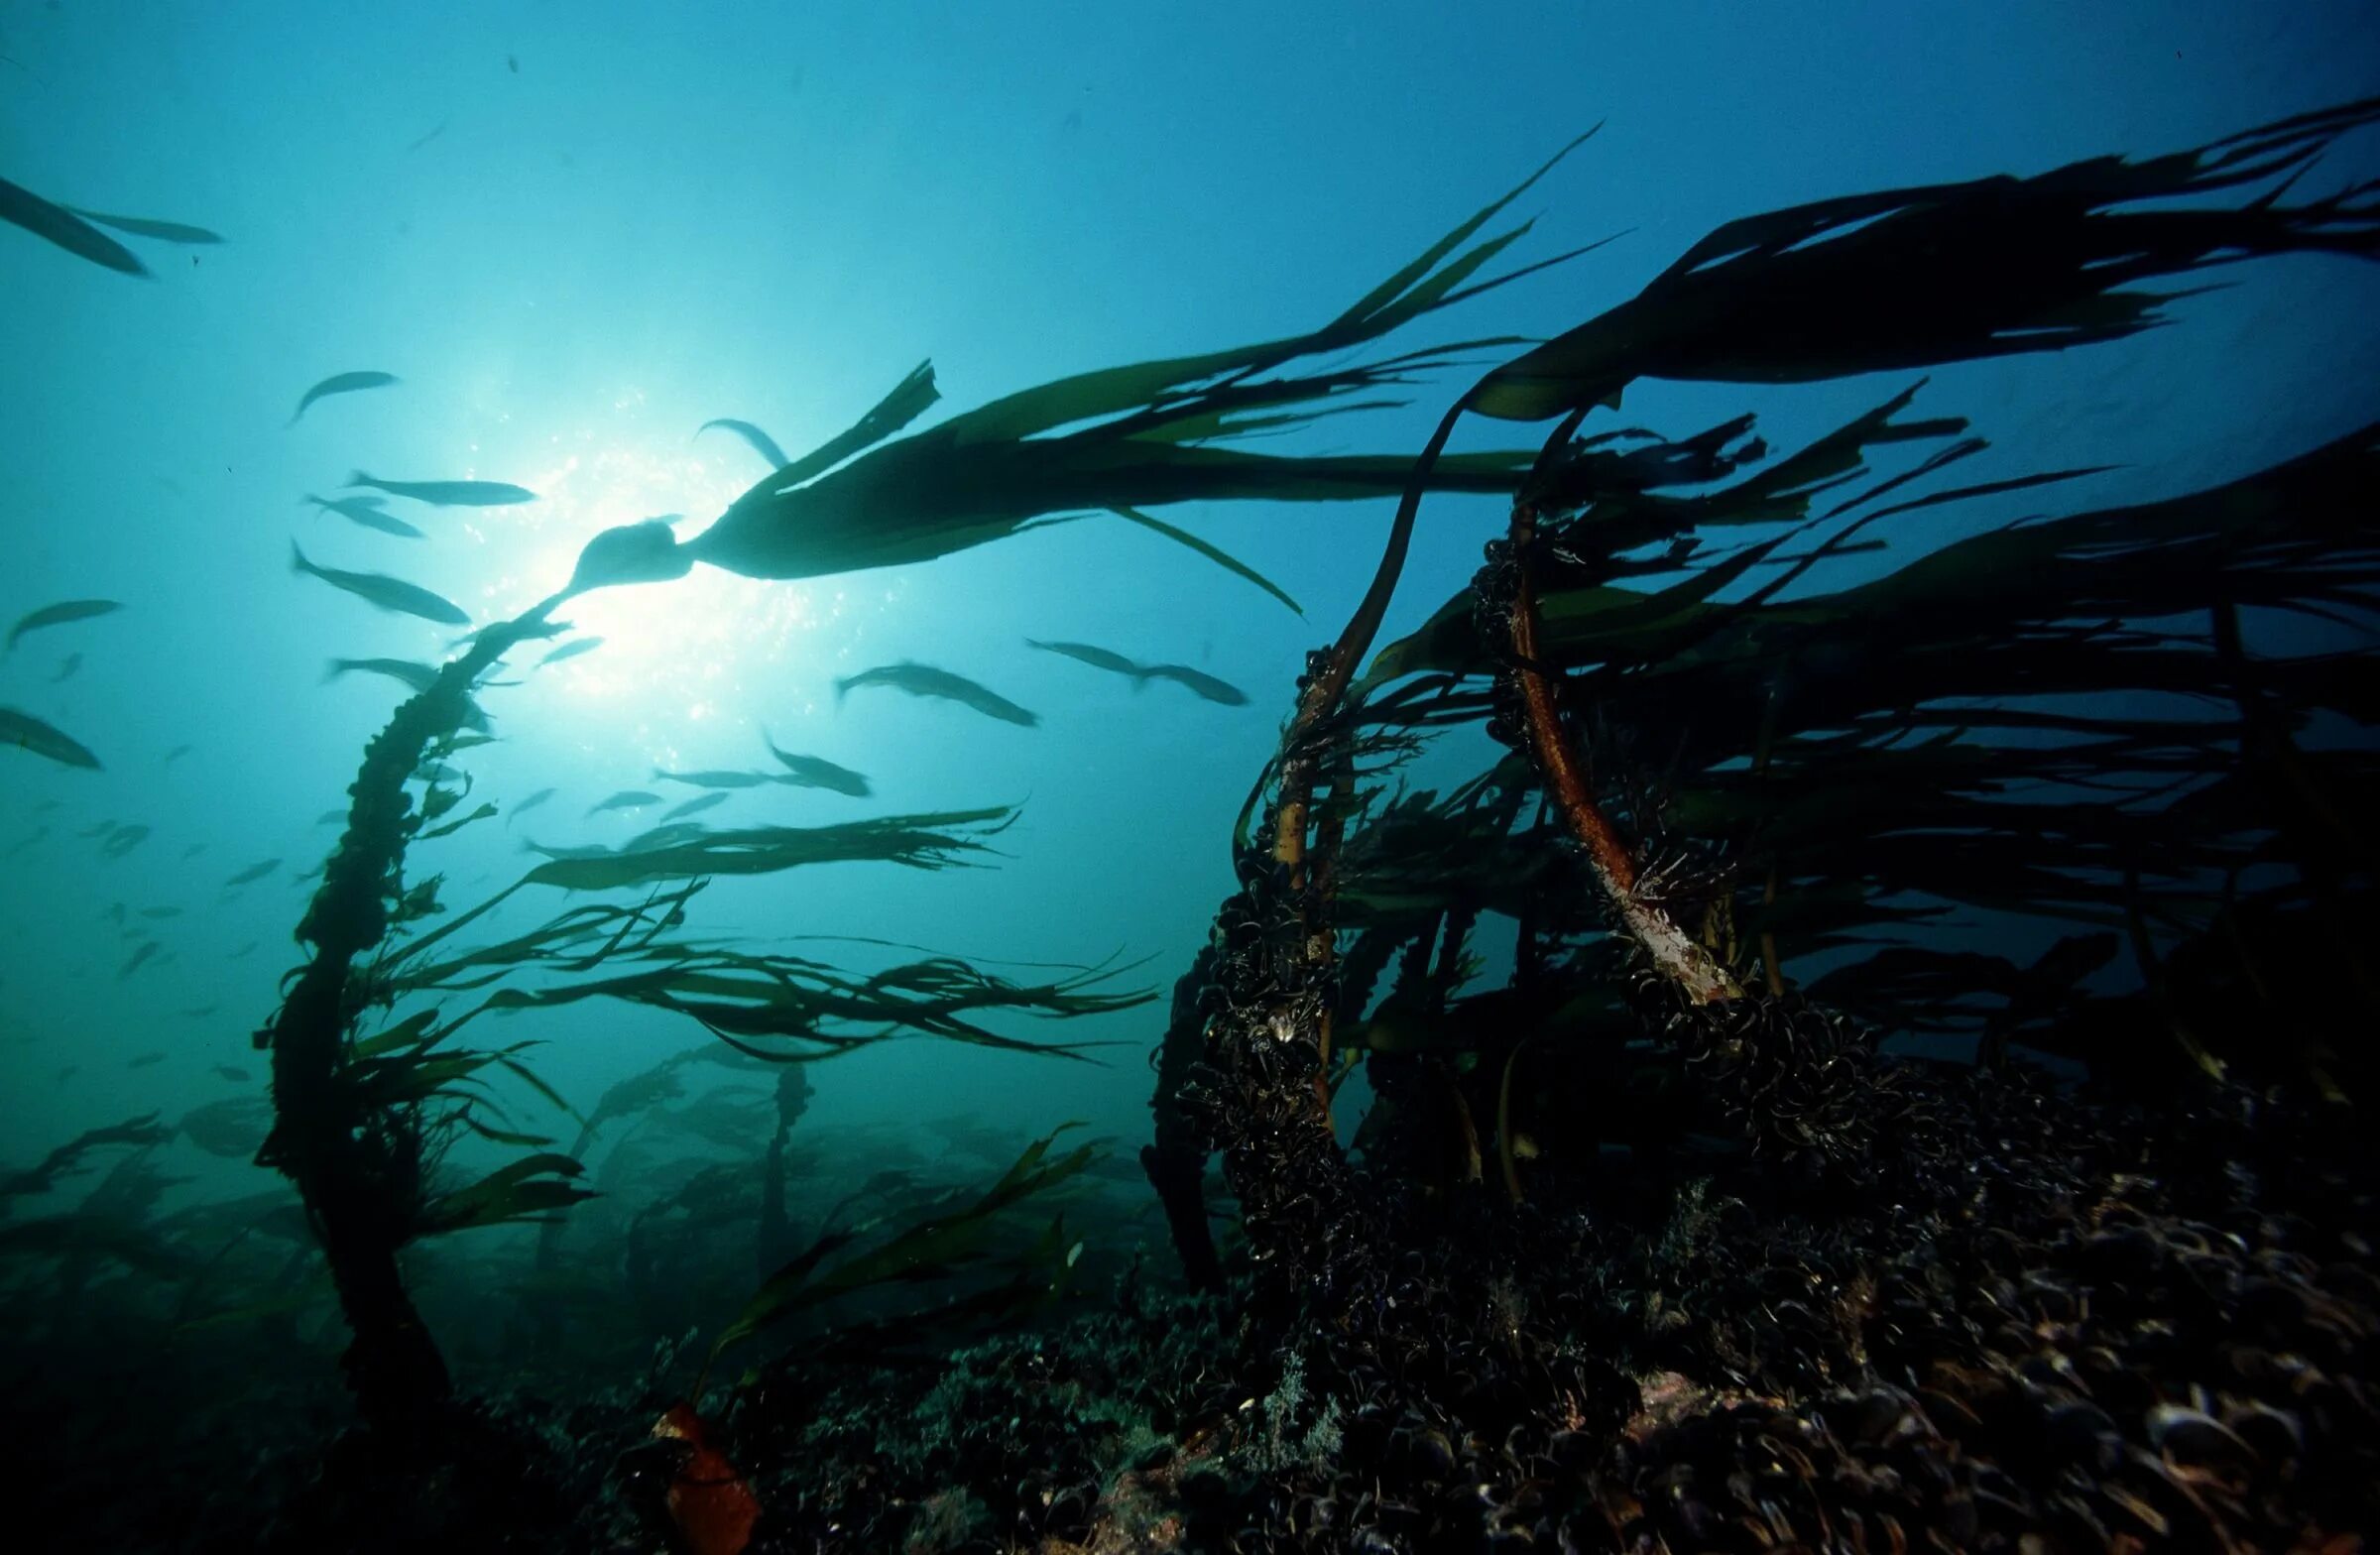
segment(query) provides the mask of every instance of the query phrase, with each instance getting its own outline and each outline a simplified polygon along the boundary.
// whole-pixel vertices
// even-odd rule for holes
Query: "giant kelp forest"
[[[1825,199],[1726,223],[1617,305],[1551,317],[1540,340],[1467,337],[1462,304],[1525,275],[1540,298],[1593,294],[1577,255],[1530,255],[1505,194],[1310,334],[1044,383],[940,420],[930,366],[689,538],[655,521],[598,535],[552,596],[426,669],[361,758],[247,1096],[85,1134],[0,1178],[17,1461],[125,1549],[754,1550],[2356,1550],[2380,1523],[2380,1265],[2370,1134],[2380,699],[2380,422],[2218,488],[2132,506],[2084,507],[2077,469],[2011,469],[1924,374],[1999,354],[2076,353],[2176,319],[2174,300],[2277,255],[2380,258],[2380,188],[2326,185],[2322,152],[2380,116],[2362,101],[2180,152]],[[489,677],[552,647],[577,597],[713,568],[785,579],[935,560],[1062,520],[1145,525],[1227,585],[1289,593],[1150,508],[1366,498],[1397,504],[1359,608],[1308,655],[1276,750],[1227,838],[1237,882],[1194,965],[1006,964],[835,939],[830,901],[774,936],[706,925],[708,883],[850,862],[924,874],[998,864],[1007,806],[776,828],[669,821],[617,848],[554,849],[492,898],[462,900],[440,870],[440,840],[505,812],[470,777]],[[1019,1066],[1118,1060],[1067,1023],[1137,1010],[1154,1079],[1148,1141],[965,1137],[936,1156],[815,1105],[810,1067],[892,1038],[991,1045]],[[703,1040],[588,1099],[549,1087],[537,1061],[599,1000],[679,1016]],[[1403,565],[1435,493],[1508,497],[1506,528],[1418,631],[1380,640]],[[1860,377],[1873,408],[1806,440],[1772,444],[1756,419],[1762,388]],[[1388,400],[1444,408],[1425,446],[1362,454],[1269,451],[1327,417],[1341,436]],[[288,1191],[161,1212],[175,1156],[189,1144],[275,1167]],[[1627,391],[1661,380],[1742,386],[1745,414],[1712,426],[1639,425]],[[69,1422],[65,1393],[100,1385],[128,1398],[105,1430]],[[497,936],[498,902],[539,920]]]

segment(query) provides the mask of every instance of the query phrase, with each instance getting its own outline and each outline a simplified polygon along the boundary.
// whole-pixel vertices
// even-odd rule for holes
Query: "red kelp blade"
[[[759,1503],[725,1456],[711,1445],[706,1425],[689,1402],[674,1404],[654,1426],[653,1436],[685,1441],[693,1450],[666,1493],[666,1507],[692,1555],[740,1555],[747,1545],[760,1512]]]

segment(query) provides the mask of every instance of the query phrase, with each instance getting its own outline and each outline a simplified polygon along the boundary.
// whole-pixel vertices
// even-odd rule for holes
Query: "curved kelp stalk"
[[[354,961],[384,940],[406,898],[401,872],[407,846],[420,826],[406,787],[433,744],[462,728],[475,682],[507,650],[539,628],[560,596],[482,634],[468,652],[443,667],[428,687],[404,703],[369,747],[351,792],[349,823],[297,933],[313,951],[258,1041],[271,1049],[275,1125],[257,1158],[295,1182],[321,1246],[353,1337],[343,1363],[360,1407],[374,1424],[400,1429],[422,1423],[451,1394],[449,1373],[403,1284],[396,1254],[422,1231],[421,1139],[418,1111],[390,1107],[356,1084],[349,1034],[361,1007],[353,977]]]

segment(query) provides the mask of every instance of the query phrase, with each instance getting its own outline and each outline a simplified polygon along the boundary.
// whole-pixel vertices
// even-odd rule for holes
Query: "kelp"
[[[143,1149],[168,1141],[174,1131],[162,1125],[154,1112],[113,1125],[93,1128],[51,1150],[38,1164],[0,1175],[0,1202],[17,1197],[49,1191],[61,1177],[81,1169],[83,1157],[96,1149],[118,1144]]]
[[[1293,606],[1286,593],[1218,548],[1140,511],[1177,502],[1235,500],[1337,501],[1392,494],[1406,485],[1412,461],[1398,456],[1285,456],[1221,445],[1236,438],[1311,426],[1320,417],[1386,404],[1371,397],[1505,340],[1469,341],[1397,354],[1372,364],[1270,376],[1296,363],[1364,347],[1442,309],[1575,256],[1565,255],[1480,281],[1480,273],[1529,230],[1527,222],[1477,242],[1478,234],[1572,148],[1566,148],[1528,179],[1467,220],[1333,320],[1310,332],[1251,345],[1081,374],[1011,395],[871,451],[922,412],[934,397],[930,366],[917,369],[855,428],[756,485],[683,548],[690,558],[755,577],[802,578],[926,560],[1092,512],[1109,512],[1187,545]],[[1509,491],[1523,466],[1511,456],[1488,454],[1444,461],[1430,479],[1443,490]]]

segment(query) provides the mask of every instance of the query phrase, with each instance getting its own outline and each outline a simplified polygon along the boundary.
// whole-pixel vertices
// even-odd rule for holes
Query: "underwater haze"
[[[2156,314],[2066,350],[1860,343],[1822,368],[1717,350],[1455,432],[1447,462],[1414,465],[1443,413],[1478,375],[1619,305],[1707,234],[1752,212],[2133,156],[2145,161],[2380,92],[2380,23],[2361,5],[0,4],[0,1288],[27,1315],[88,1298],[123,1325],[11,1357],[22,1398],[137,1384],[209,1410],[274,1398],[282,1424],[256,1428],[256,1470],[221,1444],[149,1445],[178,1535],[129,1510],[109,1548],[339,1547],[379,1504],[303,1455],[348,1430],[416,1430],[392,1377],[420,1339],[401,1294],[378,1364],[339,1225],[388,1222],[359,1266],[401,1268],[459,1397],[583,1386],[635,1426],[555,1473],[554,1527],[481,1548],[594,1548],[585,1515],[657,1410],[682,1396],[691,1424],[661,1434],[758,1495],[758,1534],[719,1477],[648,1463],[643,1541],[599,1547],[1332,1548],[1384,1515],[1236,1522],[1148,1468],[1150,1442],[1207,1443],[1203,1410],[1271,1398],[1269,1456],[1239,1462],[1249,1484],[1350,1485],[1334,1413],[1298,1412],[1336,1365],[1234,1328],[1271,1313],[1257,1134],[1205,1120],[1189,1197],[1223,1237],[1222,1286],[1200,1278],[1162,1173],[1171,1080],[1158,1081],[1175,989],[1271,843],[1235,850],[1342,774],[1352,859],[1396,799],[1550,758],[1508,738],[1537,659],[1497,668],[1408,652],[1450,678],[1440,713],[1377,726],[1418,747],[1302,746],[1311,656],[1365,600],[1409,470],[1431,492],[1371,648],[1415,643],[1481,566],[1551,422],[1681,438],[1757,409],[1751,461],[1698,465],[1697,491],[1822,437],[1924,380],[1906,418],[1965,418],[1987,439],[1924,522],[1879,528],[1782,597],[1881,586],[1918,559],[2018,520],[2119,510],[2254,478],[2368,431],[2380,380],[2369,181],[2380,176],[2372,114],[2274,177],[2346,234],[2144,268]],[[1175,1411],[1130,1393],[1132,1425],[1085,1470],[1076,1523],[926,1454],[863,1529],[823,1439],[756,1427],[769,1384],[825,1419],[823,1384],[766,1371],[760,1329],[824,1336],[911,1321],[898,1286],[961,1293],[986,1268],[1033,1299],[959,1311],[945,1348],[1047,1327],[1061,1288],[1211,1285],[1130,1341],[1233,1359],[1176,1370],[1239,1380]],[[1369,887],[1333,926],[1295,863],[1269,899],[1356,965],[1325,972],[1320,1127],[1376,1174],[1416,1073],[1459,1100],[1469,1181],[1517,1202],[1551,1128],[1514,1122],[1512,1096],[1620,1084],[1609,1071],[1533,1078],[1501,1033],[1580,1004],[1483,1004],[1420,1036],[1399,1000],[1521,991],[1633,935],[1661,953],[1625,900],[1568,937],[1490,883],[1414,926]],[[1988,1065],[2036,1035],[2042,1084],[2110,1072],[2008,987],[1914,1017],[1916,981],[1855,981],[1874,945],[1911,944],[2039,970],[2073,935],[2104,936],[2061,991],[2111,1002],[2164,997],[2138,940],[2179,945],[2227,893],[2309,879],[2334,923],[2370,860],[2341,843],[2338,880],[2289,850],[2088,840],[2100,874],[2047,907],[2018,888],[1894,879],[1874,921],[1813,920],[1791,979],[1880,1028],[1875,1046]],[[1351,375],[1149,438],[1190,457],[1208,445],[1363,476],[1205,470],[1124,481],[1104,454],[1060,472],[1032,461],[1095,417],[1148,416],[1285,369],[1243,361],[948,440],[936,428],[1071,374],[1300,337],[1594,131],[1447,253],[1527,225],[1472,282],[1589,249],[1440,310],[1315,344],[1296,371]],[[2370,661],[2371,584],[2361,573],[2241,601],[2254,654]],[[1784,502],[1723,522],[1721,547],[1558,563],[1652,592],[1719,552],[1809,544]],[[2073,665],[2010,682],[2093,719],[2202,688]],[[1727,892],[1778,900],[1778,869],[1748,821],[1695,854],[1693,892],[1733,859]],[[1591,781],[1681,783],[1668,727],[1594,749]],[[1553,777],[1495,813],[1565,857],[1592,839]],[[803,1283],[865,1238],[942,1229],[852,1275],[848,1319]],[[2185,582],[2075,606],[2134,624],[2207,619]],[[1664,1357],[1620,1370],[1790,1402],[1791,1384]],[[668,559],[554,602],[609,531]],[[2369,750],[2361,691],[2295,724],[2309,748]],[[446,721],[360,799],[401,707]],[[2115,883],[2171,864],[2173,910],[2131,911]],[[1346,1548],[1467,1548],[1426,1518]],[[434,676],[477,628],[522,632],[468,673]],[[2013,332],[2105,321],[2098,296],[2005,324]],[[125,1428],[98,1401],[58,1429],[94,1452]],[[838,455],[774,490],[771,476],[889,406]],[[1765,772],[1771,752],[1696,747],[1690,768]],[[2264,186],[2109,196],[2244,207]],[[1217,986],[1239,1012],[1306,973]],[[936,834],[914,851],[861,826],[891,816]],[[392,914],[331,957],[339,913]],[[1487,1427],[1427,1426],[1467,1464]],[[2351,1060],[2308,1061],[2331,1092],[2354,1089]],[[1652,809],[1605,792],[1605,808],[1649,835]],[[814,975],[847,980],[804,1005],[785,991]]]

